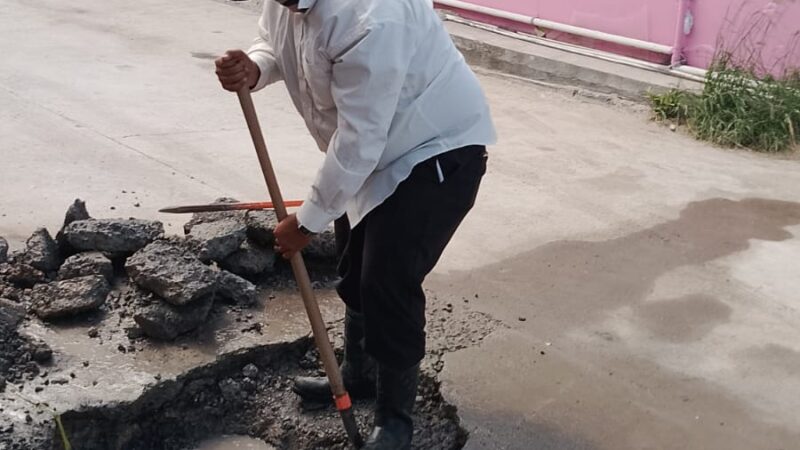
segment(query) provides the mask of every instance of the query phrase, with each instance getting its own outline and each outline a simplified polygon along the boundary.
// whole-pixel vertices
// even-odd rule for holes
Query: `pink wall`
[[[751,59],[747,55],[757,53],[761,69],[765,72],[781,75],[790,70],[800,68],[800,0],[693,0],[692,7],[695,17],[695,26],[684,47],[684,53],[691,65],[707,67],[717,47],[731,51],[737,60]]]
[[[778,75],[788,68],[800,66],[800,0],[689,0],[694,19],[694,27],[684,44],[684,54],[689,65],[707,68],[718,42],[726,43],[726,47],[736,46],[738,55],[749,54],[753,48],[760,48],[764,68]],[[673,45],[677,19],[679,0],[464,0],[471,3],[620,35],[667,45]],[[622,53],[661,63],[668,63],[668,57],[639,51],[635,52],[616,46],[550,33],[547,37],[563,40]],[[524,27],[481,18],[490,22],[519,29]],[[738,42],[749,28],[749,43]]]

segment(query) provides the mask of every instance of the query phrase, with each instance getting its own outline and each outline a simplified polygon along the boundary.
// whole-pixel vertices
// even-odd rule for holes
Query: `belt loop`
[[[437,174],[439,181],[440,184],[444,182],[444,175],[440,164],[439,159],[437,156],[435,163],[436,161],[436,166]]]

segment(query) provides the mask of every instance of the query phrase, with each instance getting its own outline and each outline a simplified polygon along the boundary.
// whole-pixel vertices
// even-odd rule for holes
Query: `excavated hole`
[[[194,369],[174,380],[157,384],[133,403],[100,406],[62,414],[62,421],[73,445],[82,450],[124,449],[128,450],[187,449],[208,438],[223,435],[246,435],[256,437],[279,449],[348,449],[338,417],[330,406],[312,410],[304,409],[290,389],[292,377],[319,373],[309,338],[294,342],[250,349],[223,358],[212,364]],[[422,377],[416,411],[417,431],[414,448],[460,449],[466,441],[466,434],[459,426],[455,409],[444,402],[439,392],[438,383],[429,374]],[[355,409],[361,429],[368,432],[371,419],[370,402],[356,402]],[[259,368],[258,375],[252,379],[244,376],[242,368],[253,363]],[[61,448],[55,441],[53,448]]]
[[[136,294],[142,289],[118,256],[106,276],[111,279],[104,302],[93,310],[71,311],[69,317],[50,321],[36,310],[37,305],[63,299],[45,294],[36,298],[37,289],[59,284],[55,271],[40,275],[25,286],[15,280],[22,262],[48,254],[62,261],[69,255],[41,230],[28,241],[26,249],[0,268],[3,332],[32,348],[20,353],[6,345],[0,355],[0,381],[9,385],[0,391],[0,450],[54,450],[64,448],[62,434],[56,427],[57,417],[63,426],[63,435],[75,450],[192,450],[208,439],[230,435],[249,436],[279,449],[340,449],[349,448],[337,413],[330,406],[302,405],[291,390],[292,378],[302,375],[323,375],[316,350],[313,346],[288,265],[278,263],[254,286],[241,279],[239,285],[251,286],[244,301],[215,297],[210,311],[193,330],[164,341],[137,328],[136,314],[164,299]],[[467,432],[460,426],[456,408],[443,400],[437,374],[443,369],[443,354],[476,345],[499,324],[485,315],[469,310],[467,298],[444,298],[428,292],[428,352],[423,364],[415,411],[414,449],[459,449],[467,442]],[[330,232],[325,239],[317,239],[316,258],[309,258],[316,290],[338,306],[327,305],[328,317],[342,305],[334,298],[331,250],[334,236]],[[373,402],[358,401],[353,406],[363,434],[370,432]],[[245,220],[244,214],[215,214],[195,217],[186,225]],[[329,332],[341,358],[342,320],[329,323]],[[185,238],[172,237],[158,242],[180,247]],[[269,223],[264,220],[246,224],[256,231]],[[182,260],[201,268],[192,255]],[[173,273],[155,274],[168,282]],[[39,353],[48,357],[35,362],[31,361]],[[129,226],[122,219],[113,226]],[[78,200],[73,207],[86,207]],[[70,299],[80,304],[82,296]]]
[[[61,413],[61,419],[72,447],[77,450],[192,450],[208,439],[227,435],[250,436],[279,449],[349,449],[337,412],[330,406],[302,405],[291,389],[291,378],[300,375],[323,375],[317,353],[309,336],[289,342],[247,348],[219,357],[213,362],[190,370],[173,379],[153,383],[136,401],[83,407]],[[497,324],[485,315],[471,311],[467,307],[446,302],[429,293],[428,335],[429,351],[424,363],[415,411],[415,432],[413,449],[458,449],[464,446],[468,438],[467,432],[460,426],[456,408],[443,400],[437,375],[443,366],[442,355],[479,343]],[[54,421],[44,421],[38,429],[36,439],[19,438],[10,448],[52,450],[63,449]],[[369,433],[372,421],[372,402],[356,400],[354,407],[362,433]],[[330,333],[341,358],[341,322],[330,324]],[[249,365],[254,365],[259,370],[255,373]]]

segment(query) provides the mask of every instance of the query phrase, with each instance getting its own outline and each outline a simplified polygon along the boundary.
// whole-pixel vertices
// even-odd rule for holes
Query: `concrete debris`
[[[207,296],[185,306],[174,306],[164,302],[148,293],[139,290],[141,297],[139,310],[134,315],[134,320],[146,336],[161,340],[173,340],[180,335],[196,329],[204,323],[213,305],[213,296]]]
[[[91,217],[87,210],[85,202],[80,199],[76,199],[66,212],[64,221],[62,226],[62,230],[66,227],[73,222],[80,220],[87,220],[91,218]]]
[[[0,298],[4,298],[18,302],[21,301],[23,290],[15,286],[0,279]],[[0,271],[2,271],[1,267],[4,265],[0,265]]]
[[[67,241],[64,235],[64,229],[73,222],[80,220],[87,220],[91,218],[86,207],[85,202],[77,198],[70,206],[65,214],[64,221],[61,228],[56,235],[56,242],[57,242],[62,255],[67,255],[75,253],[75,251]]]
[[[89,219],[75,221],[69,224],[64,230],[64,235],[71,246],[80,251],[97,251],[116,255],[129,255],[141,249],[151,242],[162,236],[164,231],[162,222],[137,219]]]
[[[216,221],[197,224],[192,227],[190,233],[187,237],[193,244],[197,246],[199,259],[204,262],[215,261],[219,262],[237,251],[245,240],[246,236],[246,227],[243,222],[237,218],[228,217]]]
[[[186,248],[174,239],[162,239],[154,242],[136,253],[128,259],[125,266],[127,274],[140,287],[159,296],[169,303],[178,306],[186,305],[205,297],[213,295],[217,287],[218,272],[207,266],[188,252]]]
[[[24,307],[8,299],[0,298],[0,327],[9,328],[15,328],[22,320],[25,316],[25,311]]]
[[[225,271],[221,271],[218,276],[219,288],[218,295],[234,304],[247,307],[254,305],[257,301],[257,289],[255,285],[248,281],[232,273]]]
[[[110,290],[109,284],[104,277],[95,275],[37,285],[32,289],[31,296],[33,302],[32,311],[43,320],[52,320],[76,315],[82,313],[95,310],[105,303],[106,298]]]
[[[10,283],[19,288],[30,288],[38,284],[46,281],[46,277],[43,272],[28,265],[20,263],[14,264],[9,264],[0,264],[0,277],[4,278]]]
[[[8,251],[9,247],[7,241],[2,237],[0,237],[0,263],[5,263],[7,260]]]
[[[258,378],[259,371],[258,367],[254,364],[250,363],[245,366],[242,371],[243,376],[247,378],[254,379]]]
[[[245,395],[244,394],[241,384],[238,381],[231,378],[226,378],[218,383],[219,388],[222,396],[226,401],[230,402],[234,402]]]
[[[330,264],[335,268],[338,261],[338,257],[336,247],[335,234],[333,229],[327,229],[315,236],[311,241],[308,247],[303,250],[303,255],[312,262]]]
[[[26,248],[19,258],[21,262],[45,273],[57,271],[61,262],[58,246],[46,228],[39,228],[30,236],[26,242]]]
[[[112,261],[103,254],[99,252],[87,252],[77,254],[70,257],[65,260],[58,273],[58,279],[63,280],[91,275],[101,275],[111,282],[114,273]]]
[[[41,342],[34,344],[32,352],[32,360],[40,364],[46,364],[52,361],[53,357],[53,352],[51,348],[46,344]]]
[[[245,211],[227,211],[225,212],[215,212],[197,213],[193,214],[189,222],[186,223],[183,228],[186,235],[190,234],[193,227],[200,224],[213,222],[229,218],[233,218],[241,220],[244,220]],[[215,199],[213,204],[226,203],[237,203],[238,200],[226,197]]]
[[[32,380],[41,372],[37,362],[49,362],[52,358],[52,351],[45,343],[35,343],[28,338],[18,333],[18,326],[24,318],[25,312],[22,306],[8,300],[0,298],[0,394],[4,391],[8,382],[15,382],[19,380]],[[7,405],[0,405],[1,413]],[[2,441],[0,439],[0,448],[5,448]],[[2,426],[0,426],[0,434],[2,434]],[[13,447],[17,448],[28,448],[26,447]]]
[[[247,236],[256,243],[267,248],[272,248],[274,244],[274,235],[273,231],[278,223],[277,217],[274,211],[268,210],[252,210],[245,213],[245,222],[247,229]]]
[[[221,267],[240,276],[249,277],[255,277],[264,273],[273,271],[276,259],[276,255],[272,249],[263,247],[250,239],[246,239],[238,250],[226,258],[220,263]]]

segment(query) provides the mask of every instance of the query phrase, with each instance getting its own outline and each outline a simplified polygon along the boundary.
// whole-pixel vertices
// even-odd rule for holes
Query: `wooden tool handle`
[[[344,388],[334,353],[327,334],[327,330],[322,317],[312,288],[310,279],[301,254],[297,253],[291,260],[292,268],[305,305],[323,362],[335,395],[344,394]],[[250,92],[245,89],[237,93],[243,111],[265,180],[278,220],[283,220],[288,214],[279,187],[260,126]]]
[[[301,294],[320,356],[332,390],[336,405],[342,416],[346,430],[351,440],[356,447],[360,447],[362,443],[350,405],[350,400],[345,388],[334,352],[327,333],[327,329],[319,309],[308,273],[301,254],[297,252],[291,259],[291,264],[297,284]],[[250,133],[275,211],[278,219],[282,220],[288,215],[269,156],[267,147],[260,126],[249,89],[244,88],[237,93]]]

